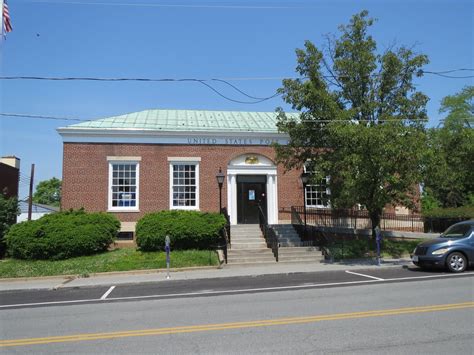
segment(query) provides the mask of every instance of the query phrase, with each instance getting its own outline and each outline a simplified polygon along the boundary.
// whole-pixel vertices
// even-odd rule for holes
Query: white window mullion
[[[174,161],[170,160],[170,209],[180,209],[199,210],[199,159],[181,158],[181,161]]]
[[[326,177],[318,181],[315,185],[314,183],[306,185],[306,188],[304,192],[305,201],[307,207],[320,208],[330,208],[330,191],[328,185],[329,181],[329,177]],[[304,172],[308,172],[312,174],[316,171],[314,170],[310,170],[306,164],[304,166]]]
[[[109,173],[108,210],[113,211],[129,211],[133,212],[139,210],[139,163],[136,161],[115,160],[109,159]]]

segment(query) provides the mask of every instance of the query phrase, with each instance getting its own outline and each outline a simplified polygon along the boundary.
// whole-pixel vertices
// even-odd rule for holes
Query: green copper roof
[[[202,131],[213,132],[217,131],[244,132],[259,132],[278,133],[276,125],[278,115],[274,112],[251,112],[229,111],[182,110],[162,110],[154,109],[133,113],[90,121],[68,126],[69,129],[74,129],[133,130],[170,131]]]

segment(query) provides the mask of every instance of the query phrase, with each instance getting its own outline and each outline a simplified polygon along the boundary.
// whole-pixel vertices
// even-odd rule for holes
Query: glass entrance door
[[[240,224],[259,224],[259,213],[258,206],[261,205],[266,218],[267,211],[266,194],[266,175],[237,175],[237,222]]]

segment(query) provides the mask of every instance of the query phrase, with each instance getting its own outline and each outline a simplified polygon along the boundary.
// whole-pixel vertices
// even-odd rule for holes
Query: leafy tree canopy
[[[54,177],[53,178],[39,182],[33,195],[33,201],[37,203],[55,206],[59,206],[61,198],[61,180]]]
[[[16,197],[7,198],[3,192],[0,192],[0,257],[4,255],[5,250],[5,246],[3,237],[5,236],[11,226],[16,223],[16,218],[20,212],[18,206],[18,202]]]
[[[452,125],[461,125],[472,129],[474,122],[474,86],[466,86],[462,91],[454,95],[443,98],[439,112],[448,114],[445,120],[445,127],[449,128]]]
[[[391,47],[382,53],[377,53],[377,44],[368,31],[374,22],[366,10],[352,17],[348,25],[339,26],[340,37],[327,36],[325,44],[319,48],[310,41],[305,41],[305,49],[296,49],[298,79],[285,79],[279,92],[283,94],[284,100],[300,113],[298,118],[289,117],[279,107],[279,130],[290,135],[290,145],[276,147],[278,160],[288,169],[300,168],[305,164],[313,165],[316,179],[330,175],[331,203],[333,207],[353,207],[357,202],[367,206],[373,227],[378,226],[383,208],[388,204],[402,204],[412,208],[417,185],[421,180],[421,160],[425,145],[424,124],[427,118],[425,106],[429,98],[422,93],[417,91],[413,83],[414,77],[422,75],[422,67],[429,62],[427,56],[414,53],[412,49],[402,46],[398,48]]]
[[[467,86],[457,94],[445,97],[441,103],[440,113],[448,113],[441,128],[434,128],[429,130],[429,149],[427,153],[426,170],[424,184],[427,196],[435,200],[443,207],[457,207],[471,204],[474,199],[474,173],[473,169],[474,145],[474,132],[471,127],[474,122],[474,86]]]

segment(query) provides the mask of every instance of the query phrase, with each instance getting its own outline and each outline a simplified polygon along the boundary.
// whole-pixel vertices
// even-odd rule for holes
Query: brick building
[[[258,223],[258,202],[262,205],[270,224],[282,223],[291,219],[288,212],[291,205],[302,205],[303,193],[298,171],[285,172],[282,166],[275,164],[275,152],[272,143],[285,144],[289,138],[276,130],[276,113],[169,110],[149,110],[77,124],[57,129],[64,142],[62,199],[62,209],[83,207],[89,211],[107,211],[115,214],[122,222],[123,230],[133,230],[136,221],[146,213],[169,209],[185,209],[217,212],[219,208],[219,190],[215,175],[221,170],[226,175],[222,190],[222,205],[227,208],[232,224]],[[306,193],[309,206],[321,204],[321,196],[326,193],[325,187],[314,186]]]
[[[0,193],[4,194],[6,198],[14,197],[18,198],[19,189],[20,165],[20,159],[14,156],[6,156],[1,158],[0,159]]]

